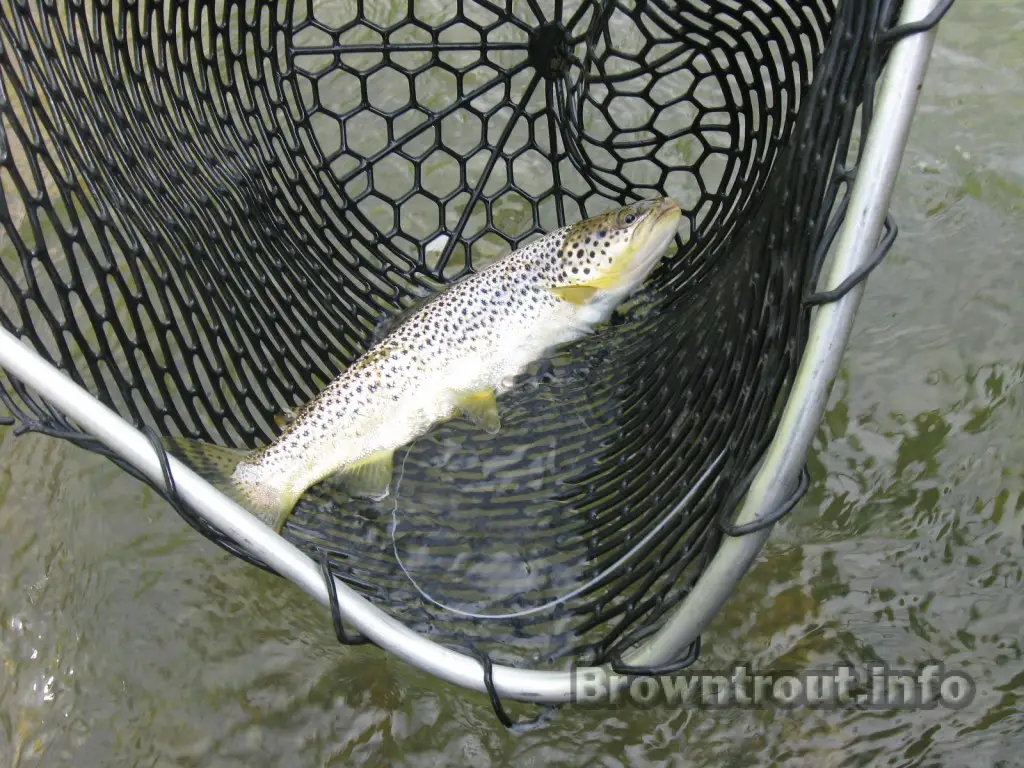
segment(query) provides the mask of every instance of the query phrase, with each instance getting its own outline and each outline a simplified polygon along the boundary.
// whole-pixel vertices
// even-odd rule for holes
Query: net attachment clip
[[[878,41],[884,44],[890,44],[914,34],[931,30],[940,22],[952,7],[954,0],[942,0],[929,14],[919,21],[896,26],[884,32],[879,36]]]
[[[882,263],[898,236],[898,225],[890,212],[885,218],[883,234],[870,259],[841,282],[836,288],[826,291],[808,293],[803,300],[804,306],[816,306],[834,302],[843,298],[854,288],[865,280],[874,269]]]
[[[687,648],[679,658],[661,665],[641,666],[628,665],[621,659],[621,654],[617,652],[609,658],[609,667],[617,674],[627,676],[659,676],[677,673],[693,665],[699,658],[701,647],[701,639],[699,635]]]
[[[330,569],[330,563],[327,551],[321,548],[317,548],[317,558],[328,594],[332,620],[334,630],[339,643],[349,646],[355,646],[369,644],[376,645],[373,641],[358,632],[350,634],[346,631],[340,609],[340,603],[338,598],[336,581]]]
[[[136,425],[140,432],[145,436],[157,455],[161,470],[163,482],[163,489],[138,472],[129,470],[134,475],[152,487],[170,503],[189,526],[229,553],[262,570],[276,576],[280,575],[271,567],[254,556],[248,551],[196,513],[191,507],[179,494],[170,468],[169,455],[158,433],[149,425]]]

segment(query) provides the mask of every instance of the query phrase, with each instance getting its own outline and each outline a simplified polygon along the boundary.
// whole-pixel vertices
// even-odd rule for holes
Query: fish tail
[[[249,451],[229,448],[187,438],[165,437],[161,440],[165,449],[188,466],[202,478],[255,515],[276,531],[279,532],[293,505],[282,499],[275,499],[270,503],[252,498],[233,476],[238,464],[249,456]]]

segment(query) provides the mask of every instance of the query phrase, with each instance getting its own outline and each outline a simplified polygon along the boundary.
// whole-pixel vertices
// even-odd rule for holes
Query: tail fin
[[[248,455],[246,451],[225,447],[185,438],[166,437],[161,440],[166,450],[191,468],[197,474],[227,496],[231,498],[275,530],[279,532],[289,510],[272,509],[264,509],[247,496],[232,477],[238,463]]]

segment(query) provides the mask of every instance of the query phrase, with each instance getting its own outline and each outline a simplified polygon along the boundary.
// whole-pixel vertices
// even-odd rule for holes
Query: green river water
[[[871,279],[812,457],[813,485],[803,502],[775,531],[757,562],[707,632],[699,669],[722,670],[741,660],[767,670],[819,669],[842,663],[912,668],[934,659],[968,674],[977,688],[967,707],[882,712],[863,708],[651,709],[563,710],[548,726],[516,737],[497,724],[486,698],[442,683],[375,649],[338,647],[325,611],[291,585],[237,561],[191,531],[165,503],[105,460],[54,440],[0,432],[0,764],[13,766],[602,765],[1024,765],[1024,311],[1024,142],[1018,121],[1024,109],[1024,4],[1018,0],[961,0],[941,30],[892,205],[902,232],[887,262]]]

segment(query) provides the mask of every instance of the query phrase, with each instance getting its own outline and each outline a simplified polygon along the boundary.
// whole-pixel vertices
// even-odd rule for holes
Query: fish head
[[[548,253],[547,265],[543,277],[546,287],[560,298],[578,306],[612,307],[637,288],[657,265],[676,235],[682,215],[679,205],[668,197],[641,201],[585,220],[566,228]]]

